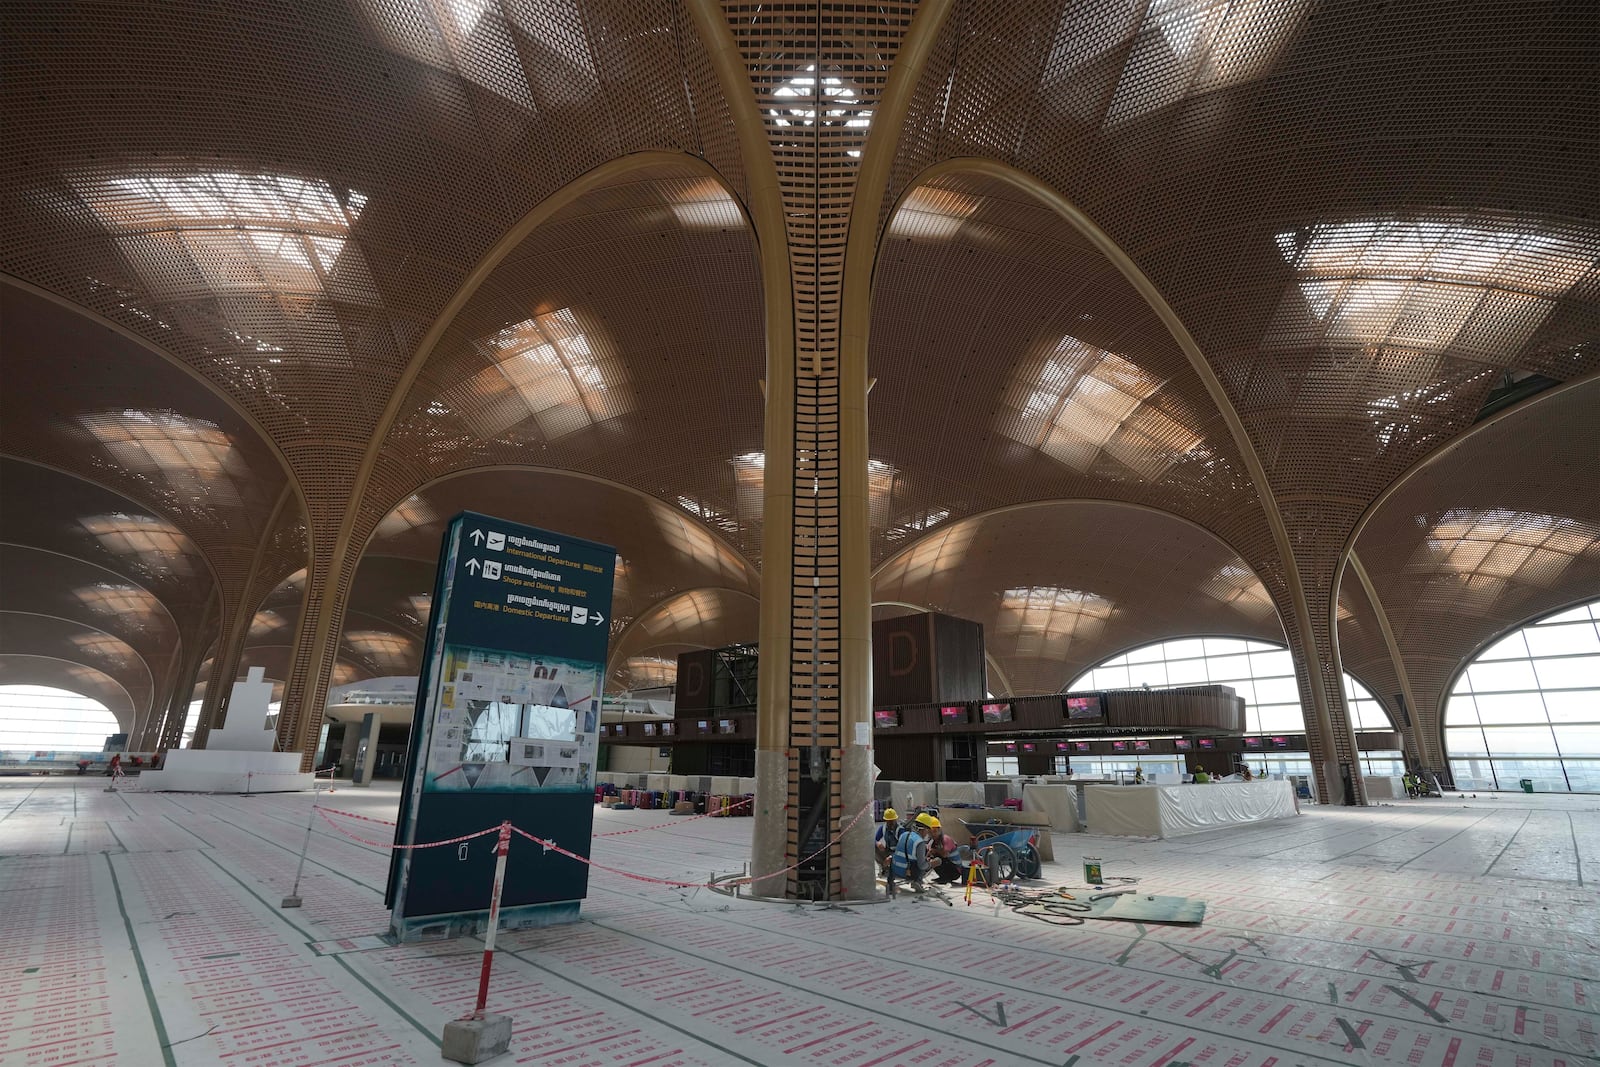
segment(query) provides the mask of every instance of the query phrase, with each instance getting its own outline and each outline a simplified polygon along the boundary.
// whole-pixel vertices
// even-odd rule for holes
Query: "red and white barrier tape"
[[[654,878],[601,864],[514,826],[512,831],[540,845],[548,851],[553,851],[599,870],[633,880],[679,888],[723,888],[754,883],[793,871],[838,844],[844,836],[874,806],[869,802],[839,832],[818,850],[788,866],[759,876],[748,876],[716,882],[695,882]]]
[[[592,835],[597,838],[603,837],[618,836],[663,828],[669,826],[676,826],[706,818],[717,817],[727,817],[733,810],[752,805],[755,801],[751,798],[731,803],[726,811],[710,812],[688,818],[683,818],[670,822],[596,834]]]
[[[332,809],[319,806],[318,811],[361,821],[390,826],[397,825],[394,821],[386,820],[362,815],[337,809]]]
[[[325,814],[321,807],[315,809],[318,815],[338,832],[347,838],[371,846],[399,850],[417,850],[456,844],[491,834],[499,833],[500,826],[496,825],[474,833],[439,841],[401,845],[390,842],[378,842],[359,837],[342,828]]]
[[[459,843],[498,832],[499,827],[491,827],[468,835],[435,842],[401,845],[361,838],[340,826],[329,816],[334,815],[393,827],[393,822],[334,809],[315,808],[317,814],[340,834],[352,840],[374,847],[397,849],[422,849]],[[596,869],[632,880],[678,888],[713,888],[712,882],[696,882],[656,878],[601,864],[550,841],[513,826],[513,832],[539,845],[547,851],[552,851]],[[832,838],[818,850],[788,866],[760,876],[749,876],[713,883],[718,888],[749,884],[785,874],[796,869],[835,846],[873,807],[869,802]],[[655,829],[660,827],[642,827],[637,830]]]

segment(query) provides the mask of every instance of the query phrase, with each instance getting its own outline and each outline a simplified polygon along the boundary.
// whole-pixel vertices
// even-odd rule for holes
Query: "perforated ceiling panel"
[[[948,5],[647,0],[162,4],[138,10],[101,1],[0,9],[7,138],[0,184],[0,290],[7,327],[0,451],[38,466],[3,465],[6,498],[63,500],[48,522],[72,554],[137,579],[171,611],[185,642],[171,686],[144,706],[169,738],[201,644],[219,634],[217,676],[230,673],[273,588],[303,568],[306,617],[279,625],[291,647],[283,736],[297,746],[313,736],[328,676],[383,666],[339,661],[341,636],[384,628],[344,617],[359,558],[374,529],[428,496],[427,480],[492,463],[568,469],[657,498],[639,518],[596,495],[591,536],[619,544],[630,618],[693,587],[753,589],[768,476],[795,490],[786,589],[789,704],[823,711],[793,727],[785,745],[837,745],[840,617],[839,548],[841,457],[841,281],[847,237],[882,235],[871,318],[872,391],[865,477],[872,559],[915,550],[986,508],[1072,496],[1137,503],[1191,519],[1236,552],[1279,608],[1307,704],[1332,708],[1318,758],[1355,756],[1332,659],[1336,579],[1360,516],[1404,472],[1466,431],[1511,375],[1530,389],[1600,371],[1600,109],[1594,103],[1600,26],[1587,3],[1320,4],[1307,0],[953,0]],[[1412,478],[1372,523],[1362,555],[1401,646],[1418,702],[1433,702],[1477,626],[1429,622],[1448,566],[1412,561],[1418,529],[1440,529],[1466,585],[1447,600],[1489,624],[1590,591],[1570,481],[1535,492],[1507,471],[1495,492],[1452,477]],[[763,455],[764,299],[793,311],[794,388],[781,399],[794,453]],[[1593,418],[1565,401],[1508,448],[1541,472]],[[1349,655],[1377,665],[1375,624],[1350,593]],[[757,210],[789,269],[767,281],[743,206]],[[950,599],[1004,596],[1004,589],[975,571]],[[22,288],[26,284],[102,317],[122,334]],[[660,677],[660,664],[630,653],[629,677]],[[1162,518],[1118,526],[1131,539]]]
[[[1600,109],[1569,107],[1573,86],[1592,86],[1600,28],[1585,5],[1555,5],[1531,14],[1520,6],[1486,2],[1453,4],[1446,20],[1401,3],[1326,10],[1308,2],[1007,3],[969,0],[954,4],[919,90],[895,169],[895,196],[929,163],[970,154],[997,159],[1041,180],[1101,227],[1173,307],[1218,377],[1260,461],[1302,580],[1312,633],[1285,619],[1301,658],[1303,699],[1318,685],[1333,705],[1335,756],[1352,759],[1328,634],[1333,584],[1344,544],[1366,504],[1411,463],[1470,425],[1503,370],[1516,367],[1564,380],[1600,367],[1596,263],[1600,196],[1587,163],[1600,153]],[[1266,541],[1236,545],[1248,560],[1284,552]]]
[[[1283,632],[1269,594],[1243,560],[1209,533],[1175,517],[1112,503],[1086,501],[1032,504],[955,522],[884,562],[874,575],[873,600],[879,605],[907,605],[975,620],[984,625],[986,651],[999,665],[1014,694],[1056,693],[1084,670],[1127,649],[1170,636],[1212,634],[1283,640]]]
[[[613,642],[609,658],[608,691],[671,683],[676,678],[676,655],[685,651],[755,642],[759,635],[758,599],[749,593],[725,589],[697,589],[674,595],[655,603],[629,623]]]
[[[1450,450],[1417,470],[1381,505],[1355,545],[1388,614],[1407,667],[1422,728],[1437,739],[1443,705],[1456,672],[1496,637],[1524,622],[1577,601],[1592,599],[1600,583],[1600,473],[1600,380],[1593,380],[1527,403],[1465,436]]]

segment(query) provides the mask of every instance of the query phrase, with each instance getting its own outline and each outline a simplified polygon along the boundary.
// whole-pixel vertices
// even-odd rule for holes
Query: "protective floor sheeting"
[[[1080,852],[1101,855],[1106,875],[1138,877],[1141,892],[1199,897],[1208,905],[1203,927],[1098,922],[1059,928],[979,902],[949,907],[933,894],[860,908],[827,910],[755,903],[595,873],[582,924],[502,937],[489,1007],[516,1020],[512,1052],[498,1063],[583,1064],[1077,1065],[1252,1067],[1391,1062],[1426,1067],[1576,1067],[1600,1056],[1592,995],[1600,974],[1600,902],[1589,883],[1600,869],[1600,797],[1490,797],[1406,802],[1369,809],[1312,809],[1302,817],[1156,843],[1059,834],[1047,882],[1078,885]],[[310,814],[311,796],[205,797],[103,792],[103,780],[0,778],[0,1064],[438,1064],[442,1024],[471,1007],[482,949],[478,941],[380,948],[367,939],[387,926],[381,895],[388,855],[315,821],[298,910],[282,911]],[[597,832],[636,830],[595,840],[596,860],[631,872],[678,880],[738,869],[748,852],[752,819],[673,819],[661,811],[596,812]],[[323,805],[389,819],[395,791],[341,789]],[[358,835],[381,841],[383,827],[350,823]]]

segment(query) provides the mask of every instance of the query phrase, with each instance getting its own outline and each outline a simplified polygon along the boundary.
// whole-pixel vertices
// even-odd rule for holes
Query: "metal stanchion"
[[[320,797],[320,789],[314,777],[314,801],[308,816],[307,824],[293,887],[291,894],[283,898],[280,907],[285,909],[302,907],[302,899],[299,894],[300,883]]]
[[[508,1051],[512,1030],[512,1021],[509,1016],[488,1014],[486,1008],[492,961],[498,925],[503,883],[512,828],[512,823],[508,820],[501,823],[496,845],[496,861],[484,943],[484,950],[475,1009],[468,1017],[447,1023],[444,1029],[441,1052],[444,1058],[465,1064],[476,1064]]]

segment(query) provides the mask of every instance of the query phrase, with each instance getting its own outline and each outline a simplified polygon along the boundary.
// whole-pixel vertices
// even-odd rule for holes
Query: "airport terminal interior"
[[[1586,0],[174,0],[40,0],[0,5],[0,1041],[0,1065],[412,1064],[1261,1067],[1596,1067],[1600,1057],[1600,159],[1600,9]]]

